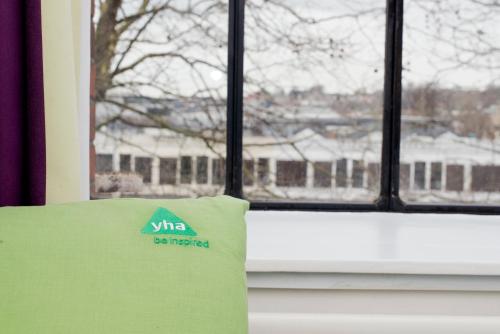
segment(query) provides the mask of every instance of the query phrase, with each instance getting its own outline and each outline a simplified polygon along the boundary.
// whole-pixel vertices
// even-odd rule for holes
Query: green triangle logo
[[[158,208],[141,231],[142,233],[147,234],[167,234],[178,235],[193,236],[197,236],[197,233],[182,219],[170,211],[164,208]]]

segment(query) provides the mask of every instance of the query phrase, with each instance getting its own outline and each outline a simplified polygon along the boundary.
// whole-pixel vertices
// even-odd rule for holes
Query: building
[[[316,97],[315,104],[306,103],[294,104],[294,100],[278,103],[274,109],[278,115],[265,127],[257,122],[245,123],[244,150],[244,190],[247,196],[254,199],[292,199],[330,201],[370,201],[375,199],[379,192],[382,137],[380,116],[358,110],[349,113],[333,111],[329,100],[322,101]],[[179,197],[217,194],[223,192],[225,146],[223,129],[225,125],[222,103],[215,106],[202,99],[185,102],[170,100],[155,100],[140,98],[127,98],[141,112],[135,113],[113,106],[98,105],[101,122],[121,114],[122,122],[112,123],[97,132],[95,143],[97,154],[97,191],[122,196]],[[500,138],[491,139],[461,136],[442,124],[428,126],[424,117],[412,116],[404,117],[401,147],[400,186],[402,196],[406,201],[431,202],[489,203],[500,201]],[[253,97],[248,104],[250,111],[260,105],[268,106],[277,100]],[[273,135],[274,129],[279,129],[279,136]],[[173,112],[177,117],[169,118]]]

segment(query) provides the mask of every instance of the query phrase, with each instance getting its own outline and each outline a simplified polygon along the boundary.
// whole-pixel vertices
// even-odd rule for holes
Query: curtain
[[[45,203],[46,188],[46,158],[44,104],[41,16],[41,0],[0,0],[0,206],[11,205],[39,205]]]
[[[45,121],[46,130],[47,154],[46,197],[47,203],[56,203],[69,202],[88,199],[89,187],[88,157],[89,135],[89,105],[90,55],[90,0],[42,0],[42,15],[44,79],[44,84],[46,107]]]
[[[90,71],[90,0],[0,0],[0,206],[13,205],[40,205],[89,199],[89,105]]]

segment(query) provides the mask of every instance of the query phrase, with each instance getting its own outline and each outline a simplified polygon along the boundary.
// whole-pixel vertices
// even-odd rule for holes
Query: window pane
[[[151,158],[150,183],[135,186],[127,196],[164,197],[178,197],[212,195],[223,192],[221,185],[196,187],[196,183],[206,184],[209,180],[208,160],[200,159],[200,166],[196,157],[225,158],[226,145],[227,48],[228,26],[228,0],[198,0],[186,1],[154,0],[150,1],[136,0],[119,1],[95,0],[93,58],[96,68],[95,95],[96,107],[96,132],[95,147],[97,154],[107,153],[122,154],[124,158],[119,164],[122,171],[138,170],[145,167],[138,166],[134,169],[135,158],[132,158],[132,167],[126,156]],[[185,155],[192,157],[189,161],[180,157]],[[178,159],[178,166],[171,160],[160,159]],[[177,183],[175,187],[164,186]],[[175,172],[179,175],[176,183]]]
[[[442,164],[440,163],[433,162],[431,165],[431,189],[434,190],[441,190],[442,186]]]
[[[314,187],[321,188],[330,188],[332,184],[332,163],[330,162],[315,162],[313,166],[314,166]]]
[[[244,150],[258,161],[258,184],[244,193],[248,199],[271,200],[346,201],[371,202],[379,195],[378,182],[373,182],[374,187],[369,188],[364,180],[364,167],[370,163],[380,163],[381,149],[381,128],[384,64],[385,14],[386,1],[378,0],[347,1],[343,0],[320,1],[316,0],[284,1],[246,0],[245,16]],[[335,184],[332,191],[324,191],[332,184],[330,172],[322,173],[318,164],[315,169],[312,162],[310,176],[306,175],[309,162],[326,161],[332,163],[343,158],[347,159],[335,167]],[[300,191],[292,191],[282,188],[299,186],[307,188]],[[263,159],[269,158],[269,169]],[[351,161],[357,161],[353,170]],[[380,179],[379,173],[371,178]]]
[[[224,170],[225,161],[222,159],[216,159],[212,160],[212,184],[215,185],[223,185],[225,180],[225,168]]]
[[[303,161],[277,161],[277,171],[276,173],[277,177],[276,181],[276,185],[280,187],[305,187],[306,183],[307,167],[307,163]]]
[[[500,166],[472,166],[472,191],[483,192],[500,192]]]
[[[243,169],[243,185],[246,186],[250,186],[254,185],[254,171],[255,173],[254,166],[254,160],[244,160]]]
[[[400,172],[399,170],[400,176],[400,185],[399,183],[400,190],[405,191],[409,190],[410,184],[410,165],[406,163],[402,163],[401,165],[400,163]]]
[[[197,161],[196,182],[199,184],[206,184],[208,181],[208,157],[197,157]]]
[[[131,170],[131,155],[127,154],[126,155],[122,154],[120,154],[120,172],[130,172]]]
[[[463,191],[464,181],[464,167],[460,165],[447,165],[446,186],[446,190],[449,191]]]
[[[403,55],[403,74],[401,156],[402,161],[424,161],[430,169],[430,187],[421,187],[425,171],[415,167],[415,187],[404,193],[403,200],[410,202],[419,202],[471,204],[500,204],[500,189],[497,185],[497,179],[500,156],[500,36],[500,5],[499,1],[451,0],[432,1],[416,0],[405,0]],[[436,159],[442,160],[442,164],[436,164]],[[441,185],[444,178],[446,186]]]
[[[113,156],[110,154],[97,154],[96,159],[96,172],[99,173],[103,173],[112,172],[113,170]]]
[[[191,184],[192,180],[192,158],[189,156],[183,156],[181,157],[180,178],[180,183],[183,184]]]
[[[354,160],[353,162],[352,179],[352,187],[355,188],[363,188],[364,173],[364,169],[363,162],[358,160]]]
[[[176,184],[177,166],[177,159],[173,158],[160,158],[160,184],[167,184],[172,185]]]
[[[269,182],[269,159],[265,158],[259,158],[258,161],[258,184],[264,186],[268,184]]]
[[[345,159],[341,159],[336,161],[336,187],[340,188],[344,188],[347,187],[347,160]]]
[[[143,183],[147,184],[151,183],[152,167],[152,159],[147,157],[136,157],[135,160],[135,169],[136,173],[142,176]]]
[[[414,165],[414,189],[416,190],[420,190],[425,189],[426,172],[425,167],[426,169],[426,165],[425,162],[416,162]]]
[[[369,163],[368,166],[368,187],[373,190],[378,189],[380,181],[379,177],[380,173],[380,163]]]

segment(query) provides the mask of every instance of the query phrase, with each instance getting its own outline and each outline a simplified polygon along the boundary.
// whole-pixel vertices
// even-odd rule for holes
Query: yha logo
[[[142,230],[142,233],[147,234],[169,234],[178,235],[193,236],[197,236],[197,233],[181,218],[177,216],[168,210],[164,208],[158,208]]]
[[[153,227],[154,232],[157,233],[161,231],[162,229],[165,230],[172,230],[185,231],[187,226],[183,223],[179,223],[169,222],[166,220],[161,221],[163,222],[157,222],[159,223],[150,222]]]

